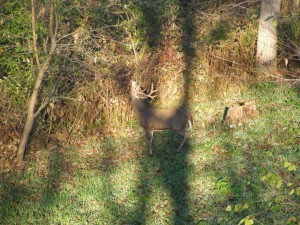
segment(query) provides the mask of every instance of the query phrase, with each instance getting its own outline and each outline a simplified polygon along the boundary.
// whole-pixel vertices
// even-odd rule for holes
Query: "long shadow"
[[[15,221],[16,221],[17,216],[17,212],[16,205],[23,204],[23,200],[27,197],[32,193],[32,191],[23,185],[15,183],[12,177],[15,177],[15,174],[9,173],[11,174],[1,174],[0,179],[1,177],[0,192],[0,224],[11,224]]]
[[[180,152],[176,151],[182,137],[170,131],[161,133],[155,133],[154,142],[154,157],[147,156],[149,151],[146,143],[146,139],[144,136],[145,143],[143,146],[145,155],[139,159],[140,166],[139,183],[134,191],[138,196],[137,207],[134,212],[129,215],[113,200],[108,203],[111,212],[116,215],[123,215],[123,222],[131,224],[145,224],[149,222],[154,215],[150,208],[151,199],[156,191],[156,187],[162,187],[169,197],[168,202],[170,205],[171,211],[167,220],[171,224],[194,224],[190,211],[188,196],[189,192],[188,180],[191,168],[188,162],[188,156],[191,146],[188,139]],[[194,49],[190,47],[193,40],[193,31],[194,9],[189,1],[183,0],[176,3],[180,9],[177,16],[178,20],[175,22],[180,25],[184,37],[181,41],[181,48],[183,49],[185,69],[183,72],[183,90],[185,90],[180,107],[189,108],[190,95],[189,90],[192,82],[191,77],[191,62],[194,56]],[[151,35],[149,42],[149,46],[155,48],[159,46],[161,39],[160,31],[163,24],[162,20],[158,18],[160,13],[158,7],[169,3],[163,1],[156,4],[162,4],[154,8],[153,2],[149,1],[150,6],[146,4],[141,6],[143,17],[147,26],[147,30]],[[123,89],[122,93],[126,93],[126,88],[130,85],[129,80],[117,81],[119,89]],[[113,177],[114,171],[107,171],[108,176]],[[108,183],[108,189],[112,191],[112,185]],[[150,13],[148,6],[155,11]],[[165,203],[160,201],[158,205],[164,205]],[[105,165],[105,160],[99,164]],[[156,200],[161,201],[161,199]]]
[[[168,154],[164,151],[156,156],[155,159],[159,164],[161,168],[161,178],[165,187],[170,193],[172,200],[173,213],[172,224],[194,224],[195,222],[190,214],[188,195],[189,190],[188,179],[191,169],[188,163],[188,155],[191,147],[188,139],[184,147],[180,153],[176,152],[177,145],[172,143],[173,136],[172,132],[168,132],[169,137],[167,143],[160,147],[160,150],[169,149],[175,149]],[[185,69],[183,72],[184,89],[183,98],[180,107],[189,108],[190,93],[189,93],[191,81],[191,65],[194,55],[194,50],[191,46],[193,39],[193,33],[194,27],[193,23],[194,17],[194,11],[192,7],[192,3],[185,0],[179,1],[180,10],[179,17],[181,20],[181,29],[183,33],[183,38],[181,41],[181,45],[183,50]]]
[[[148,160],[144,159],[141,163],[142,170],[141,174],[140,183],[141,195],[139,204],[140,206],[136,213],[136,224],[145,224],[149,215],[147,207],[150,197],[154,191],[153,183],[157,183],[162,186],[168,193],[170,197],[170,202],[172,210],[169,220],[171,224],[194,224],[193,218],[190,214],[188,198],[189,187],[188,182],[188,177],[191,169],[187,161],[190,147],[189,138],[186,142],[180,153],[176,151],[182,137],[170,131],[163,134],[161,133],[155,133],[154,138],[154,156]],[[181,22],[181,28],[184,34],[184,37],[181,44],[184,55],[185,71],[183,72],[184,88],[183,99],[179,107],[189,108],[189,88],[191,79],[191,61],[194,56],[194,51],[191,47],[193,33],[193,11],[189,1],[180,1],[178,6],[181,8],[178,17]],[[150,171],[148,170],[155,169],[155,181],[151,180]],[[148,153],[148,149],[145,144],[145,154]],[[150,159],[152,162],[148,163]]]
[[[172,224],[193,224],[193,219],[189,213],[188,193],[189,189],[188,182],[188,178],[190,171],[190,167],[187,162],[187,158],[190,147],[189,142],[186,142],[184,147],[181,152],[176,152],[177,146],[176,144],[171,144],[170,142],[174,137],[174,133],[170,132],[167,136],[168,136],[168,142],[158,148],[160,152],[156,154],[155,159],[160,167],[160,178],[165,188],[170,194],[171,199],[171,203],[173,210],[172,217]],[[165,151],[165,149],[172,150],[170,151]],[[176,143],[179,144],[179,142]]]
[[[188,156],[190,148],[190,139],[188,139],[183,150],[179,153],[175,152],[176,156],[171,156],[168,160],[163,158],[168,157],[168,156],[163,157],[159,159],[161,167],[163,168],[163,176],[165,180],[164,186],[170,191],[173,203],[173,224],[194,224],[195,222],[192,217],[190,213],[188,197],[189,188],[188,181],[189,174],[191,169],[188,163]],[[194,22],[194,10],[191,1],[181,0],[179,4],[181,10],[179,16],[182,20],[181,29],[183,33],[183,38],[181,43],[184,55],[184,59],[185,69],[183,72],[184,88],[183,99],[180,106],[189,109],[190,97],[190,92],[189,92],[192,79],[191,78],[191,72],[192,68],[191,65],[194,55],[194,50],[191,46],[193,39],[193,30],[195,30],[193,20]]]
[[[41,203],[40,203],[42,208],[46,207],[47,208],[54,204],[55,201],[58,195],[60,190],[60,186],[63,178],[62,177],[65,168],[70,167],[67,164],[63,154],[62,153],[59,148],[54,148],[51,152],[48,158],[49,164],[47,174],[46,181],[42,196]]]
[[[162,27],[161,20],[161,11],[160,13],[158,9],[162,9],[168,4],[167,1],[163,1],[151,0],[149,1],[137,1],[135,5],[135,7],[139,9],[142,16],[138,19],[137,24],[137,29],[142,26],[142,30],[140,30],[140,34],[144,40],[148,43],[149,48],[154,48],[160,44],[161,44],[161,37],[162,39],[161,31]]]
[[[62,178],[63,168],[67,167],[63,154],[58,149],[54,149],[50,154],[48,158],[49,164],[45,181],[40,178],[28,178],[31,176],[37,176],[27,171],[23,171],[17,174],[13,171],[8,174],[0,174],[1,181],[0,190],[0,224],[11,224],[22,223],[31,218],[25,217],[19,217],[20,214],[33,213],[37,215],[33,219],[37,222],[41,223],[50,219],[48,211],[55,203],[59,195]]]

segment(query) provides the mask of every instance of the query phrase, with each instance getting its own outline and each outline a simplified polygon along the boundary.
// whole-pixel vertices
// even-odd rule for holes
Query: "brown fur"
[[[167,130],[167,129],[175,131],[183,136],[183,140],[179,146],[178,151],[180,150],[185,142],[189,135],[185,129],[187,124],[192,128],[192,119],[191,115],[187,110],[183,108],[175,109],[158,109],[151,106],[147,104],[143,101],[139,95],[140,91],[140,87],[133,80],[132,85],[132,105],[138,116],[140,124],[144,129],[147,137],[151,156],[153,152],[152,149],[153,132],[156,131]]]

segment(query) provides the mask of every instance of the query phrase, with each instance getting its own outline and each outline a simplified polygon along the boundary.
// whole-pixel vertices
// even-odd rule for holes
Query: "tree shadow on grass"
[[[59,150],[62,150],[60,148],[56,148],[54,149],[53,149],[48,157],[48,161],[49,163],[47,171],[47,175],[45,185],[42,196],[41,203],[41,207],[45,208],[50,207],[54,204],[56,200],[59,201],[59,197],[60,187],[63,177],[62,177],[64,172],[68,170],[65,169],[70,166],[66,163],[63,153]]]
[[[0,197],[1,202],[0,205],[0,224],[14,224],[37,223],[51,222],[53,218],[49,212],[50,208],[58,206],[60,189],[60,185],[62,181],[62,175],[64,170],[67,166],[63,155],[59,149],[53,149],[48,156],[48,161],[49,165],[45,173],[47,174],[45,178],[39,177],[41,174],[33,168],[30,168],[31,165],[27,165],[26,171],[22,171],[18,173],[11,171],[10,174],[1,174]],[[29,215],[35,215],[33,217]]]
[[[141,196],[139,202],[140,207],[136,212],[137,224],[145,224],[148,220],[152,221],[159,212],[148,206],[154,202],[150,201],[156,189],[163,187],[169,196],[169,200],[161,202],[161,198],[156,200],[155,207],[164,209],[169,201],[171,210],[168,212],[164,212],[168,218],[166,220],[170,224],[193,224],[195,223],[190,213],[188,197],[189,188],[188,181],[189,174],[191,169],[188,163],[188,156],[190,147],[189,139],[185,142],[183,149],[179,152],[176,151],[182,137],[171,132],[168,132],[164,134],[157,132],[154,136],[154,141],[155,145],[154,150],[154,156],[141,161],[142,170],[140,180]],[[193,16],[194,14],[191,5],[188,1],[180,1],[178,5],[181,9],[179,17],[181,21],[182,29],[184,36],[182,43],[182,47],[184,55],[185,71],[183,71],[184,88],[185,92],[180,107],[189,108],[189,88],[191,80],[191,61],[194,56],[194,49],[190,47],[193,40]],[[145,148],[144,153],[148,152],[148,148]],[[176,137],[174,141],[174,136]]]
[[[32,192],[26,187],[19,183],[15,183],[15,182],[12,178],[13,174],[2,174],[0,178],[1,179],[0,190],[0,224],[11,224],[16,222],[18,218],[16,205],[24,204],[23,203],[24,199],[29,196]]]
[[[158,151],[154,158],[160,169],[159,173],[159,177],[166,190],[170,193],[172,209],[173,209],[172,217],[172,224],[193,224],[193,219],[189,213],[188,193],[189,189],[188,182],[188,177],[190,173],[190,167],[187,162],[188,154],[190,147],[189,141],[186,142],[182,150],[179,152],[176,150],[180,142],[174,140],[174,132],[168,132],[167,139],[167,143],[157,147]]]
[[[117,194],[113,193],[115,188],[110,181],[107,187],[108,192],[114,195],[107,200],[108,207],[112,215],[115,215],[115,220],[127,224],[145,224],[150,222],[157,223],[163,221],[168,224],[194,224],[190,211],[188,196],[189,190],[188,180],[191,168],[188,162],[188,155],[191,147],[189,138],[186,142],[180,152],[176,151],[182,139],[182,135],[177,135],[172,132],[161,133],[155,133],[154,141],[155,145],[153,158],[147,155],[149,151],[146,143],[146,139],[143,134],[144,145],[142,143],[143,154],[138,160],[140,167],[138,177],[139,181],[132,191],[131,195],[136,196],[135,209],[131,210],[126,210],[125,202],[129,199],[117,199]],[[172,4],[180,8],[179,13],[176,17],[184,35],[181,41],[181,46],[183,50],[185,69],[182,80],[184,86],[181,90],[185,90],[180,107],[189,108],[190,95],[189,90],[192,82],[191,77],[191,62],[194,56],[194,50],[191,46],[193,39],[193,25],[194,15],[192,5],[189,1],[182,0],[176,3],[172,2]],[[113,159],[115,154],[117,145],[111,144],[107,147],[110,149],[101,160],[99,164],[109,165],[99,169],[107,174],[109,180],[114,179],[118,172],[113,170],[118,166]],[[151,40],[150,47],[160,42],[160,30],[162,26],[161,21],[158,17],[158,10],[152,6],[156,11],[151,14],[151,19],[156,23],[149,23],[150,20],[144,21],[148,25],[147,31],[155,31]],[[128,85],[120,84],[119,87],[125,89]],[[149,12],[145,10],[144,17],[146,18]],[[168,206],[168,210],[163,209]],[[122,219],[118,218],[122,215]],[[167,1],[162,4],[167,4]]]
[[[229,224],[242,219],[250,214],[256,214],[252,211],[255,211],[262,215],[265,214],[258,205],[261,200],[260,196],[262,187],[260,183],[261,164],[265,159],[262,157],[258,157],[259,154],[250,147],[253,143],[249,143],[241,145],[237,137],[233,136],[233,131],[224,129],[222,134],[221,141],[214,143],[214,147],[215,160],[209,164],[206,165],[209,170],[211,170],[216,178],[215,183],[215,193],[217,197],[215,200],[212,200],[213,204],[217,206],[215,210],[219,212],[218,217],[211,218],[212,222],[220,221],[223,223]],[[234,212],[226,212],[226,207],[231,205]],[[240,133],[244,128],[239,127]],[[274,224],[271,221],[270,224]]]

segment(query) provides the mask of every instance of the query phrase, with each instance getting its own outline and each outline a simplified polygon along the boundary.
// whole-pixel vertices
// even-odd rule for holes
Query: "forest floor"
[[[256,84],[239,95],[243,99],[255,99],[259,113],[258,117],[246,123],[227,128],[221,124],[224,108],[220,99],[191,106],[194,117],[194,128],[190,131],[190,137],[181,152],[175,152],[182,136],[169,132],[155,132],[154,144],[154,155],[150,158],[143,131],[134,120],[129,126],[127,130],[108,137],[90,139],[83,146],[57,146],[29,154],[25,171],[21,172],[8,171],[0,174],[0,224],[211,224],[300,224],[300,175],[299,171],[300,135],[300,92],[284,84]]]

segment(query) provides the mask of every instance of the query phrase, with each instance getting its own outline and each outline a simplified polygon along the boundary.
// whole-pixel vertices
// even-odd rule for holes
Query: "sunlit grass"
[[[261,181],[261,177],[270,172],[283,176],[283,183],[292,182],[295,188],[299,185],[299,163],[298,157],[300,149],[299,111],[300,106],[298,93],[285,85],[263,85],[252,88],[249,92],[242,93],[246,99],[255,98],[260,115],[255,119],[244,125],[227,128],[221,125],[223,102],[207,103],[194,114],[195,129],[191,131],[191,136],[181,152],[177,153],[176,149],[181,137],[169,132],[155,134],[154,157],[149,157],[143,131],[135,125],[130,128],[134,131],[114,136],[91,140],[82,147],[58,148],[28,159],[27,170],[19,174],[2,174],[0,188],[0,224],[236,224],[248,215],[252,215],[257,223],[266,224],[285,224],[290,215],[295,217],[300,197],[287,195],[292,188],[285,186],[279,190]],[[296,164],[298,168],[293,174],[287,173],[283,166],[286,161]],[[247,208],[237,212],[225,210],[228,205],[234,206],[247,204]],[[204,117],[210,123],[200,123]],[[277,200],[281,195],[287,200]]]

